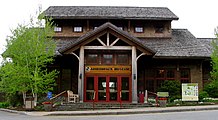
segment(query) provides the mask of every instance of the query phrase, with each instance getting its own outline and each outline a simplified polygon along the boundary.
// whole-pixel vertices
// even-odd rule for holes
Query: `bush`
[[[210,84],[205,85],[204,90],[205,91],[209,94],[210,97],[214,98],[218,98],[218,89],[217,80],[214,80],[209,83]]]
[[[9,103],[7,102],[0,102],[0,108],[5,108],[9,107]]]
[[[209,94],[205,91],[200,91],[199,94],[199,101],[203,101],[204,98],[208,98],[209,96]]]
[[[158,88],[158,92],[169,92],[169,102],[171,102],[175,100],[176,99],[180,99],[181,97],[181,85],[179,81],[175,80],[168,80],[164,81],[164,83],[160,86],[162,87]]]

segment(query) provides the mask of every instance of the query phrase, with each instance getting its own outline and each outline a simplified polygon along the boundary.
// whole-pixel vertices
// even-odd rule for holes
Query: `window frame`
[[[154,26],[155,32],[156,33],[164,33],[164,29],[165,31],[164,26],[165,25],[156,25]]]
[[[55,26],[54,28],[54,32],[58,33],[56,32],[62,32],[62,27],[58,26]]]
[[[109,65],[115,64],[114,61],[114,54],[108,53],[103,53],[101,59],[102,57],[101,62],[102,60],[102,64]],[[111,55],[112,56],[112,60],[111,63],[106,63],[104,57],[104,55]]]
[[[135,26],[134,28],[134,32],[137,33],[144,33],[144,27],[142,26]]]
[[[129,65],[129,54],[125,53],[119,53],[121,54],[117,54],[116,57],[116,65]],[[125,62],[121,63],[118,63],[118,56],[121,55],[126,55],[127,56],[127,60],[124,60],[127,62],[123,63]]]
[[[87,54],[86,55],[86,59],[85,57],[86,63],[87,64],[99,64],[99,54],[95,53],[89,53]],[[90,58],[88,56],[91,55],[97,55],[96,59],[94,60],[97,62],[91,62],[87,59]],[[92,59],[93,59],[93,58],[92,57]]]
[[[83,27],[81,26],[74,26],[73,28],[73,32],[79,33],[83,32]]]

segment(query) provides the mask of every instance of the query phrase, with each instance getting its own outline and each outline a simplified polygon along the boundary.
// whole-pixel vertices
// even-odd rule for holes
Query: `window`
[[[74,29],[74,32],[82,32],[83,31],[82,27],[76,26],[78,27],[74,27],[73,31]]]
[[[143,27],[138,27],[140,26],[136,27],[135,28],[135,32],[140,33],[144,32]]]
[[[103,57],[103,64],[112,64],[113,62],[113,55],[111,54],[104,54]]]
[[[155,33],[163,33],[164,29],[164,26],[162,25],[156,25],[155,28]]]
[[[86,57],[86,63],[89,64],[98,64],[98,55],[96,54],[88,54]]]
[[[117,64],[128,64],[128,54],[118,54],[117,57]]]
[[[167,71],[166,75],[167,79],[174,79],[175,77],[175,70],[173,69],[167,69]]]
[[[60,27],[55,26],[54,29],[55,32],[61,32],[62,30],[62,28]]]
[[[180,77],[181,83],[190,83],[190,70],[188,69],[181,69],[180,72]]]

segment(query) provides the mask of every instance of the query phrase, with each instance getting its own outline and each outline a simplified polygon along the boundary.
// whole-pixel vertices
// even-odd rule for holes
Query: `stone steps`
[[[94,106],[93,103],[63,103],[62,105],[58,105],[53,109],[60,111],[68,111],[81,110],[85,110],[102,109],[126,109],[137,108],[148,107],[152,107],[152,105],[151,104],[141,103],[121,103],[123,104],[117,103],[94,103]]]

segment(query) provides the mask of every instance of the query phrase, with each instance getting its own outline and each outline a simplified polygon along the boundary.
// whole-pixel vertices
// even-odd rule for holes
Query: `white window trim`
[[[79,26],[76,26],[73,28],[74,32],[82,32],[83,31],[83,27]]]
[[[62,27],[59,27],[55,26],[54,29],[55,32],[61,32],[62,31]]]

